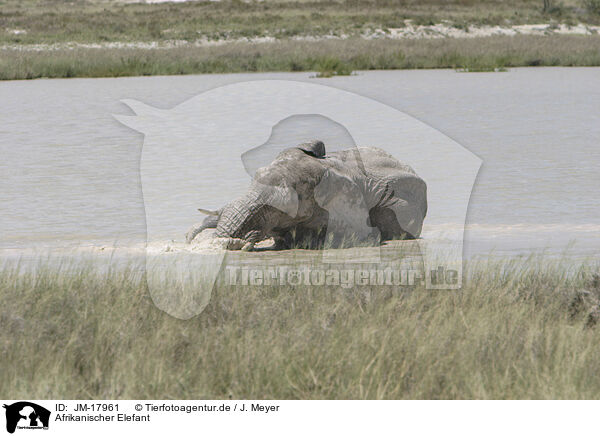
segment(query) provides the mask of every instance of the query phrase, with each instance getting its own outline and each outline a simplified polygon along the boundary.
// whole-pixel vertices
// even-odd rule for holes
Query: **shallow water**
[[[369,97],[398,109],[452,138],[483,160],[470,201],[465,238],[465,252],[468,256],[487,253],[520,254],[541,251],[596,257],[600,246],[600,206],[597,193],[600,158],[600,68],[523,68],[504,73],[459,73],[452,71],[410,71],[366,72],[350,77],[314,79],[303,73],[19,81],[0,83],[0,205],[0,247],[14,253],[30,247],[69,247],[85,245],[130,246],[146,242],[145,212],[139,171],[143,135],[119,123],[112,114],[132,115],[121,99],[133,99],[167,110],[204,91],[233,82],[271,78],[296,80],[328,85]],[[202,175],[189,187],[200,192],[212,207],[230,199],[228,186],[245,187],[247,179],[227,180],[229,161],[216,162],[211,170],[223,176],[223,187],[202,186]],[[159,232],[162,239],[180,241],[190,223],[187,218],[163,223]],[[444,226],[443,213],[433,214],[422,230],[425,239]],[[175,195],[166,184],[164,196]]]

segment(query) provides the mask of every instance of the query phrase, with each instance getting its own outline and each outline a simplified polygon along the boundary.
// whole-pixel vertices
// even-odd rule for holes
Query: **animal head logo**
[[[8,405],[4,405],[6,417],[6,428],[9,433],[14,433],[17,428],[30,429],[48,429],[50,416],[51,412],[43,407],[31,402],[22,401]]]
[[[451,289],[461,287],[463,233],[469,199],[481,161],[469,151],[435,129],[398,110],[369,98],[328,86],[285,80],[259,80],[231,84],[204,92],[168,110],[154,108],[135,100],[122,100],[136,115],[114,115],[120,122],[144,134],[140,171],[147,226],[146,270],[148,287],[154,302],[160,309],[178,318],[187,319],[199,314],[209,302],[212,289],[227,258],[225,250],[203,250],[192,253],[159,248],[152,242],[179,237],[196,221],[199,207],[216,210],[244,193],[258,169],[267,165],[284,149],[314,139],[322,140],[328,152],[355,147],[360,163],[362,146],[379,147],[401,162],[407,162],[426,183],[429,207],[420,245],[426,270],[435,270],[440,266],[457,271],[458,277],[450,284],[437,282],[425,275],[428,288]],[[364,223],[364,235],[369,238],[374,228],[368,226],[368,205],[357,201],[358,216],[350,217],[336,212],[337,203],[329,202],[330,226],[346,225],[355,218]],[[326,203],[329,199],[327,193],[331,186],[353,189],[352,185],[333,170],[314,191]],[[271,206],[293,216],[297,211],[299,194],[282,185],[274,188],[286,201]],[[321,255],[320,261],[327,262],[327,258]]]

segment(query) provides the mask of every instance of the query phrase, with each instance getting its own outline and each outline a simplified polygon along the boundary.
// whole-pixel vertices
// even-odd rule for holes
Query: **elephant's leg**
[[[254,230],[249,232],[245,235],[244,239],[247,243],[242,247],[242,251],[251,251],[254,249],[254,245],[262,239],[262,232],[261,232],[257,230]]]
[[[196,224],[192,226],[186,234],[186,241],[188,244],[192,242],[197,235],[201,233],[204,229],[211,228],[216,228],[218,223],[218,216],[209,216],[204,219],[202,223]]]
[[[392,209],[385,207],[375,207],[369,211],[369,217],[370,225],[379,229],[382,241],[388,240],[409,239],[415,239],[414,236],[404,230],[398,222],[396,215]]]
[[[289,246],[288,242],[284,236],[282,236],[278,235],[273,238],[274,240],[274,246],[273,244],[272,250],[282,250],[289,249],[290,245]]]
[[[298,225],[281,235],[283,249],[299,248],[306,249],[319,249],[323,248],[327,229],[326,224],[323,228],[300,225]]]
[[[276,251],[290,249],[290,245],[286,239],[283,235],[274,235],[273,238],[274,244],[269,246],[263,247],[254,247],[252,251]]]

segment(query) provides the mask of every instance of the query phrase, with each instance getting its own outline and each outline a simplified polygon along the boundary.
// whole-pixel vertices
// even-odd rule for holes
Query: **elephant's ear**
[[[374,237],[375,230],[368,225],[369,219],[369,210],[365,201],[363,190],[349,177],[333,169],[329,168],[324,174],[320,183],[315,187],[314,194],[316,203],[328,212],[328,219],[327,236],[335,239],[347,237],[351,237],[358,243]]]
[[[263,185],[257,182],[256,185],[261,186],[262,198],[264,204],[268,204],[278,209],[292,217],[296,217],[298,213],[299,201],[297,192],[284,180],[282,183],[276,186],[267,185]]]

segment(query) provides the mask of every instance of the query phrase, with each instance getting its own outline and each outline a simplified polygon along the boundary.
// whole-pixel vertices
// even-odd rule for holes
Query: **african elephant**
[[[281,152],[270,165],[257,169],[248,192],[217,211],[198,210],[209,215],[203,223],[193,226],[185,236],[188,244],[205,228],[216,228],[215,238],[229,238],[228,248],[254,249],[254,243],[274,237],[276,248],[285,248],[304,241],[314,248],[322,247],[324,242],[337,246],[348,241],[352,244],[379,244],[382,240],[419,238],[427,209],[426,184],[411,167],[400,162],[383,150],[372,147],[358,147],[327,154],[322,141],[312,141]]]

